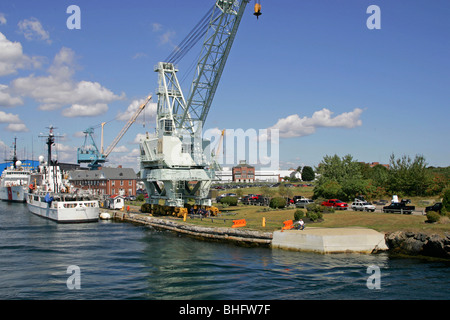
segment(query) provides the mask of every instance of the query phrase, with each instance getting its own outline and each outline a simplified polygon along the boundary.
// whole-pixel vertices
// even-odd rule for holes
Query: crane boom
[[[143,110],[152,97],[152,95],[149,95],[144,103],[140,105],[138,109],[132,117],[126,124],[119,133],[108,148],[106,150],[104,154],[103,154],[105,158],[110,154],[123,136],[127,131],[131,125],[135,122],[137,118]]]
[[[193,132],[197,129],[192,127],[192,120],[198,120],[203,123],[206,119],[230,51],[246,6],[249,0],[217,0],[210,19],[209,25],[198,62],[196,72],[181,120],[178,124],[178,127]]]

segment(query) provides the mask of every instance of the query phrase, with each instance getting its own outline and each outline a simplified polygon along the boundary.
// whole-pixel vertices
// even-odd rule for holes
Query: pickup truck
[[[432,211],[441,213],[443,206],[441,202],[437,202],[439,203],[436,203],[432,206],[428,206],[425,208],[425,212],[429,212]]]
[[[355,211],[369,211],[374,212],[376,208],[374,205],[368,202],[364,201],[356,201],[352,203],[351,208]]]
[[[410,214],[415,210],[415,206],[411,206],[405,205],[411,201],[407,200],[403,200],[400,202],[394,202],[392,203],[388,206],[384,206],[383,208],[383,212],[388,213],[401,213]]]
[[[324,206],[328,207],[332,207],[336,209],[347,210],[348,208],[348,204],[340,200],[336,199],[330,199],[330,200],[322,202],[321,205]]]

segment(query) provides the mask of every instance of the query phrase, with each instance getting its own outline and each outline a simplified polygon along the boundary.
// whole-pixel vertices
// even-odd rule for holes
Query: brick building
[[[68,172],[68,178],[70,183],[75,189],[90,190],[93,194],[102,195],[121,195],[125,196],[136,195],[137,176],[132,168],[122,168],[120,165],[118,168],[102,167],[97,170],[76,170]]]
[[[245,160],[244,161],[240,161],[239,165],[236,166],[232,168],[232,181],[235,182],[254,182],[255,180],[255,169],[254,167],[247,164]]]

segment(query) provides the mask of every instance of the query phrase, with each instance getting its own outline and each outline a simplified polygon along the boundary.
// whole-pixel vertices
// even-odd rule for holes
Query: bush
[[[438,222],[439,221],[441,217],[439,213],[437,212],[431,211],[426,214],[427,218],[427,222],[434,223],[434,222]]]
[[[320,220],[318,219],[323,219],[323,213],[319,211],[308,211],[306,215],[310,220],[314,222],[315,221]]]
[[[238,199],[235,197],[227,196],[220,199],[220,203],[231,206],[237,206]]]
[[[136,201],[145,201],[145,197],[144,194],[138,194],[140,195],[136,196]]]
[[[276,209],[277,208],[284,208],[286,206],[286,202],[285,198],[281,197],[275,197],[273,198],[272,198],[269,204],[269,207]]]
[[[304,217],[304,213],[303,210],[299,209],[297,209],[294,213],[294,220],[297,221],[300,219],[302,219]]]
[[[313,203],[306,206],[308,212],[310,211],[314,212],[327,213],[334,213],[335,211],[335,209],[331,207],[327,207],[323,206],[316,202],[317,203]]]

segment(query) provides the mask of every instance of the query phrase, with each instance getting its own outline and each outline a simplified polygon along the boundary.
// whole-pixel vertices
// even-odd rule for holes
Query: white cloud
[[[18,124],[16,123],[21,123],[21,121],[18,115],[17,114],[7,113],[0,111],[0,123],[13,123]]]
[[[55,110],[70,105],[70,107],[63,110],[63,116],[70,117],[83,117],[100,115],[105,113],[108,109],[107,104],[123,98],[124,94],[120,96],[117,95],[97,82],[85,81],[76,82],[72,78],[75,69],[74,62],[75,54],[70,48],[62,48],[59,53],[55,56],[53,63],[48,70],[49,75],[38,77],[32,75],[22,78],[15,79],[12,83],[13,90],[23,95],[31,97],[40,103],[39,110]]]
[[[25,124],[21,123],[16,123],[18,124],[9,124],[6,128],[7,131],[16,132],[25,132],[29,131]]]
[[[108,158],[109,166],[115,167],[119,165],[121,165],[125,168],[132,168],[137,172],[139,171],[138,158],[140,154],[140,152],[139,148],[135,148],[130,151],[124,155],[120,154],[111,153],[111,154]]]
[[[333,113],[329,109],[323,108],[323,109],[315,112],[311,118],[306,117],[300,118],[300,116],[296,114],[291,115],[285,118],[279,119],[277,123],[268,129],[278,129],[280,138],[285,138],[300,137],[312,134],[316,132],[317,128],[324,127],[329,127],[352,128],[362,125],[362,120],[359,119],[363,111],[362,109],[356,108],[351,112],[346,112],[332,118]]]
[[[23,104],[23,102],[21,98],[17,97],[12,97],[8,91],[9,87],[5,85],[0,84],[0,107],[13,107],[18,106]]]
[[[164,45],[168,44],[172,46],[172,47],[176,47],[173,43],[172,41],[176,34],[176,32],[172,30],[167,30],[162,24],[158,23],[153,23],[152,26],[152,31],[155,33],[159,34],[159,45]]]
[[[65,145],[60,143],[55,143],[55,145],[54,149],[56,152],[58,157],[58,161],[60,162],[64,162],[73,163],[76,158],[76,154],[77,148],[72,146]]]
[[[0,123],[8,123],[8,125],[6,128],[6,130],[14,132],[23,132],[28,131],[27,127],[22,122],[17,114],[7,113],[0,111]]]
[[[139,108],[146,100],[146,98],[145,98],[137,100],[133,100],[127,108],[127,110],[123,112],[119,112],[116,118],[117,120],[124,121],[129,121],[134,114],[136,113]],[[140,117],[143,121],[143,114],[145,114],[145,120],[148,121],[153,121],[156,119],[157,105],[156,103],[149,102],[143,111],[141,112]]]
[[[105,113],[109,109],[108,108],[107,104],[101,103],[97,103],[99,104],[91,105],[83,105],[75,104],[70,107],[65,109],[62,111],[62,115],[66,117],[88,117],[100,115]]]
[[[23,33],[24,37],[28,40],[40,40],[45,41],[50,44],[51,42],[49,34],[49,32],[45,30],[40,22],[40,21],[33,17],[32,18],[23,20],[18,23],[18,26],[21,33]]]
[[[5,15],[2,13],[0,13],[0,25],[5,25],[7,22]]]
[[[117,146],[110,152],[113,153],[122,153],[129,152],[129,150],[126,146],[122,145],[123,146],[118,146],[117,148]]]
[[[35,57],[30,58],[23,53],[22,45],[18,42],[13,42],[8,40],[5,35],[0,32],[0,76],[4,76],[16,73],[18,69],[31,68],[29,67],[37,68],[41,66],[41,58]]]

